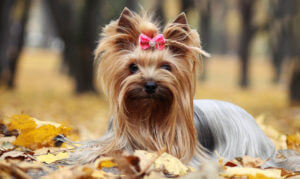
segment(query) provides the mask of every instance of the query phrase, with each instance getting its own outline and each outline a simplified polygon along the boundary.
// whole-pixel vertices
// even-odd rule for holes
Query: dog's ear
[[[120,34],[119,38],[116,39],[115,44],[118,48],[120,50],[129,50],[133,48],[137,43],[138,36],[137,35],[139,34],[135,22],[135,14],[125,7],[122,12],[117,22],[117,26],[116,31]]]
[[[182,14],[181,12],[173,22],[174,23],[186,25],[188,24],[187,21],[187,20],[186,16],[184,12],[182,12]]]
[[[117,30],[118,32],[127,33],[130,29],[134,28],[132,23],[130,19],[131,18],[133,17],[133,13],[126,7],[125,7],[122,12],[118,20],[118,26]]]
[[[182,13],[177,16],[174,21],[166,25],[166,26],[163,32],[165,38],[171,42],[175,42],[173,43],[168,43],[168,46],[170,50],[174,53],[178,55],[184,55],[186,51],[185,49],[180,46],[180,44],[183,44],[188,45],[191,37],[191,30],[188,24],[187,19],[185,13]]]

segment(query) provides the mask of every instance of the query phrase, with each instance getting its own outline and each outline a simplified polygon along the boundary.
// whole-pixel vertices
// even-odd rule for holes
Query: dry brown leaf
[[[229,160],[231,161],[227,161],[224,165],[224,166],[229,167],[233,167],[240,166],[240,163],[236,160]]]
[[[218,163],[214,161],[204,161],[200,166],[197,171],[192,172],[181,178],[184,179],[218,179],[220,178],[219,173],[220,168],[219,163]]]
[[[261,168],[261,167],[264,163],[265,161],[260,158],[255,158],[247,156],[243,156],[241,162],[242,166],[245,167],[260,168]]]
[[[31,177],[24,172],[18,168],[13,164],[2,161],[0,161],[0,176],[5,173],[6,174],[10,177],[9,178],[13,177],[15,178],[30,179]]]
[[[288,178],[294,176],[299,176],[300,178],[299,174],[300,175],[299,171],[298,173],[293,172],[293,171],[281,168],[278,168],[270,167],[266,169],[274,169],[281,170],[281,176],[285,178]]]
[[[59,179],[68,179],[79,178],[90,177],[92,176],[88,174],[84,171],[82,166],[74,166],[70,167],[60,167],[59,169],[48,175],[41,177],[41,179],[54,179],[52,178]]]
[[[189,172],[189,168],[183,164],[182,164],[180,160],[174,157],[169,154],[165,153],[163,153],[160,157],[155,160],[151,166],[150,170],[153,169],[159,169],[163,171],[164,171],[165,174],[167,174],[175,176],[181,176],[185,175]],[[141,160],[141,166],[142,170],[145,168],[151,159],[157,156],[157,154],[144,151],[140,150],[136,150],[134,153],[134,155],[138,156]]]
[[[0,122],[0,134],[1,134],[7,137],[10,136],[18,136],[19,134],[19,132],[17,130],[13,129],[14,130],[9,130],[7,126],[5,124],[1,124]]]
[[[138,160],[140,160],[135,156],[125,156],[121,154],[123,153],[117,153],[113,155],[114,160],[113,160],[117,165],[118,168],[121,173],[122,174],[132,178],[134,178],[138,175],[140,168],[139,161],[132,164],[131,161],[130,157],[136,157],[135,159]]]
[[[4,153],[0,158],[0,160],[19,160],[24,161],[22,160],[31,161],[35,160],[31,153],[21,151],[13,150],[14,151],[9,151]]]

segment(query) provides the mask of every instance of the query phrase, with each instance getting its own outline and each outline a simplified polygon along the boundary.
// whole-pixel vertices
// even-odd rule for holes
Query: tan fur
[[[99,155],[118,150],[129,150],[142,149],[152,151],[156,151],[166,147],[167,152],[179,158],[184,162],[189,162],[195,153],[202,154],[202,150],[197,141],[197,136],[193,121],[193,98],[195,93],[196,81],[196,73],[200,60],[200,54],[208,55],[201,48],[198,33],[186,24],[186,19],[184,14],[180,14],[174,22],[167,24],[162,33],[163,33],[167,44],[163,50],[152,49],[142,50],[138,44],[138,37],[142,33],[152,37],[158,34],[160,29],[156,23],[152,22],[150,17],[146,15],[140,16],[132,12],[125,8],[121,16],[117,21],[113,21],[104,28],[101,39],[95,53],[96,59],[100,60],[99,65],[99,76],[103,90],[107,97],[110,105],[110,112],[114,120],[113,125],[114,136],[106,140],[99,151]],[[159,84],[157,97],[153,98],[146,98],[143,89],[143,84],[150,79]],[[138,64],[139,70],[136,74],[131,74],[128,68],[131,63]],[[169,64],[173,70],[167,71],[159,67],[164,64]]]

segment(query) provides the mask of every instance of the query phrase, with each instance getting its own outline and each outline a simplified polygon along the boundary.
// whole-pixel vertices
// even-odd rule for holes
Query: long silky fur
[[[264,168],[269,167],[280,167],[295,171],[300,171],[300,155],[296,151],[288,150],[284,150],[276,151],[275,145],[272,142],[264,133],[257,124],[253,117],[243,109],[231,103],[215,100],[194,100],[195,123],[197,130],[198,136],[205,135],[203,138],[213,141],[215,146],[214,150],[219,154],[212,156],[218,158],[218,155],[229,160],[245,155],[260,158],[266,161],[263,166]],[[207,135],[203,134],[203,129],[209,129],[212,131],[211,135]],[[275,155],[281,155],[283,159],[278,159]],[[197,166],[197,157],[192,162],[196,163]]]
[[[99,157],[119,150],[133,151],[137,149],[142,149],[150,151],[156,151],[166,147],[167,152],[179,158],[182,162],[196,165],[200,162],[214,156],[215,151],[222,157],[229,159],[245,155],[266,159],[271,158],[269,165],[285,165],[272,160],[276,153],[274,145],[266,136],[258,126],[252,116],[242,109],[230,103],[210,100],[193,100],[195,92],[197,70],[200,65],[201,55],[210,55],[201,49],[198,33],[189,27],[184,14],[180,14],[174,22],[167,24],[162,32],[166,40],[166,46],[164,50],[141,50],[138,45],[138,37],[141,32],[151,37],[159,33],[160,27],[151,20],[151,16],[145,14],[141,16],[132,12],[125,8],[118,20],[113,21],[104,28],[99,44],[95,52],[96,60],[98,60],[99,77],[103,91],[109,100],[111,120],[109,128],[105,135],[99,139],[85,142],[72,153],[70,161],[82,163],[92,162]],[[161,97],[166,101],[152,100],[144,100],[133,102],[135,97],[142,96],[141,85],[147,78],[153,78],[161,84]],[[172,72],[158,70],[153,67],[162,63],[162,59],[172,65]],[[134,62],[141,66],[140,72],[132,75],[128,71],[129,64]],[[202,144],[206,145],[212,149],[204,148]]]
[[[161,51],[143,51],[137,46],[139,34],[143,33],[149,35],[154,35],[158,33],[159,28],[151,19],[147,14],[140,16],[125,8],[119,20],[112,22],[104,28],[101,39],[95,53],[98,60],[100,57],[99,68],[99,77],[104,92],[109,100],[111,116],[114,118],[111,131],[97,141],[92,141],[85,143],[73,153],[71,158],[83,163],[90,162],[102,155],[119,150],[123,150],[132,151],[136,149],[143,149],[152,151],[156,151],[165,147],[169,153],[177,157],[187,164],[196,153],[204,157],[206,156],[203,149],[197,143],[197,134],[193,124],[193,97],[195,92],[196,76],[196,67],[199,66],[200,58],[199,51],[201,51],[199,38],[197,32],[189,28],[187,24],[173,23],[167,25],[163,32],[166,41],[166,45],[174,50],[184,47],[184,58],[189,60],[183,60],[183,54],[179,53],[173,53],[168,49]],[[163,116],[154,111],[147,111],[147,106],[143,108],[141,103],[140,111],[135,113],[146,114],[142,116],[137,116],[129,115],[127,111],[131,104],[126,104],[126,95],[129,89],[142,78],[147,78],[155,75],[162,86],[167,86],[172,96],[167,115],[162,111]],[[143,72],[140,76],[131,76],[123,70],[133,58],[139,58],[144,60],[139,61],[140,65],[148,66],[154,63],[159,64],[161,59],[167,59],[173,65],[174,71],[178,71],[175,76],[168,72],[157,71],[145,68]],[[153,109],[165,107],[158,104]],[[152,119],[157,113],[156,120]],[[184,27],[189,30],[183,30]],[[143,119],[137,119],[143,116]],[[185,14],[181,15],[185,18]],[[92,145],[93,150],[90,149]]]

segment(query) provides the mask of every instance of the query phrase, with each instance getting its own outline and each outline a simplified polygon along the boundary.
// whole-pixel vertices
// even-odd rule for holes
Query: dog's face
[[[112,23],[105,28],[105,33],[103,42],[99,46],[95,54],[104,52],[100,64],[100,76],[104,90],[119,112],[128,117],[132,122],[150,117],[164,119],[170,112],[175,103],[178,105],[178,100],[189,100],[193,97],[194,93],[195,67],[197,62],[192,61],[194,53],[188,51],[184,45],[199,45],[199,37],[188,26],[185,15],[181,14],[175,21],[167,26],[163,33],[167,43],[165,48],[161,50],[151,48],[144,50],[138,45],[138,38],[141,33],[146,34],[151,38],[158,34],[158,27],[154,24],[146,21],[137,15],[125,8],[118,21]],[[171,44],[172,40],[180,44]]]
[[[120,107],[124,109],[126,116],[130,117],[132,122],[137,122],[134,119],[138,120],[148,118],[152,113],[152,117],[156,116],[162,119],[168,114],[174,99],[176,97],[177,93],[178,80],[176,74],[177,69],[176,64],[172,63],[173,59],[171,55],[166,52],[162,52],[156,51],[157,52],[144,51],[140,49],[137,49],[129,55],[125,65],[125,69],[120,69],[120,73],[126,71],[126,75],[120,85],[119,103]]]

